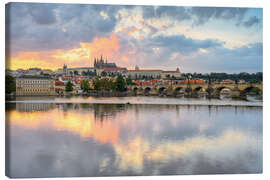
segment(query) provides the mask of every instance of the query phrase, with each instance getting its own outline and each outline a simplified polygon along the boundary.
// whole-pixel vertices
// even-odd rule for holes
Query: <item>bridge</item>
[[[212,97],[218,96],[223,93],[229,93],[232,97],[247,96],[245,95],[251,92],[256,93],[262,95],[263,89],[263,85],[261,84],[256,84],[248,83],[246,84],[180,84],[158,85],[132,85],[127,87],[128,92],[132,93],[136,95],[144,95],[175,96],[185,95],[190,96],[197,96],[201,94],[205,94],[209,96],[214,96]]]

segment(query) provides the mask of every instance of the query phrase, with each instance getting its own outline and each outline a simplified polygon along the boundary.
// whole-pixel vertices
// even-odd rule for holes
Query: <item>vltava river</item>
[[[213,100],[178,100],[166,98],[139,98],[125,98],[108,98],[32,99],[23,98],[6,103],[6,136],[7,140],[6,149],[6,162],[7,174],[11,177],[53,177],[138,175],[201,174],[240,173],[262,173],[262,102],[231,101]]]

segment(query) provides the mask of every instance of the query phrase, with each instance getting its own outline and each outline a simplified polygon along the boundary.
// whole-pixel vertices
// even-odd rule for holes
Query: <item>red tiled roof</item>
[[[55,84],[57,86],[64,86],[65,85],[64,82],[58,81],[56,81]]]

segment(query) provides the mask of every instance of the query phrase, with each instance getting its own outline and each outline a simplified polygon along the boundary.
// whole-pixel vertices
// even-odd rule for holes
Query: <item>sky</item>
[[[82,4],[58,4],[36,3],[8,3],[6,7],[6,68],[14,70],[19,68],[26,69],[33,67],[56,70],[65,64],[69,67],[93,67],[94,58],[102,56],[110,62],[115,62],[118,66],[133,69],[137,66],[147,69],[154,69],[175,70],[178,66],[181,72],[196,72],[200,73],[219,72],[235,73],[244,72],[262,72],[263,57],[262,20],[262,8],[191,7],[169,6],[92,5]]]

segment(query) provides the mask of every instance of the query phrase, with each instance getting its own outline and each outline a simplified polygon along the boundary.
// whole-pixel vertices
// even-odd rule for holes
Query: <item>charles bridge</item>
[[[202,84],[180,84],[158,85],[132,85],[127,87],[128,92],[131,93],[138,95],[144,95],[163,96],[161,95],[168,96],[176,96],[183,95],[192,96],[196,96],[200,94],[205,94],[209,96],[214,96],[212,97],[218,96],[222,93],[227,93],[231,94],[232,97],[237,97],[244,96],[248,93],[252,92],[252,91],[257,93],[258,94],[262,95],[263,91],[263,85],[261,84],[245,83],[247,84],[209,84],[206,83]]]

